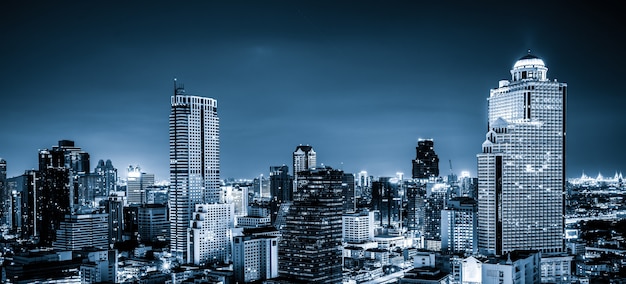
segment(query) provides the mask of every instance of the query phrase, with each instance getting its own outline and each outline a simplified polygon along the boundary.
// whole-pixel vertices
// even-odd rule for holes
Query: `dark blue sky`
[[[168,179],[168,127],[169,101],[175,77],[184,84],[188,93],[217,98],[220,116],[222,177],[246,178],[268,173],[270,165],[291,164],[291,153],[298,144],[311,144],[318,153],[318,162],[352,172],[364,170],[375,176],[389,176],[400,170],[409,176],[418,138],[434,138],[442,175],[449,172],[449,159],[455,172],[466,170],[476,174],[476,156],[484,140],[488,91],[510,75],[510,67],[529,49],[547,63],[549,78],[568,83],[567,146],[568,177],[579,176],[583,170],[590,175],[611,175],[626,168],[626,148],[622,145],[626,132],[625,98],[623,89],[624,65],[625,10],[616,1],[592,5],[555,1],[447,1],[443,4],[417,1],[176,1],[3,1],[0,5],[0,67],[1,119],[0,156],[7,160],[9,177],[37,167],[37,150],[54,146],[60,139],[71,139],[91,155],[93,169],[98,159],[110,159],[122,174],[130,163],[163,180]]]

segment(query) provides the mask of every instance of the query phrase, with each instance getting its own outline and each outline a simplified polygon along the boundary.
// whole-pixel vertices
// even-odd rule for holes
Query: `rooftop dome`
[[[536,56],[529,53],[528,54],[522,57],[514,64],[513,69],[528,67],[545,67],[545,64],[543,60]]]

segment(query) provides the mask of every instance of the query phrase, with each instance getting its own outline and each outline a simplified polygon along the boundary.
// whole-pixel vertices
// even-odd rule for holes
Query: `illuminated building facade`
[[[231,258],[232,229],[234,226],[234,211],[233,204],[220,203],[216,204],[196,204],[190,224],[189,242],[189,256],[188,263],[192,263],[198,265],[227,262]]]
[[[108,214],[78,214],[74,215],[66,215],[64,220],[60,224],[59,228],[56,232],[56,240],[53,244],[54,249],[59,251],[70,250],[74,251],[83,249],[84,248],[93,247],[101,249],[105,249],[109,247],[108,227]]]
[[[342,283],[342,273],[342,185],[343,171],[326,167],[310,169],[299,173],[298,186],[294,194],[294,200],[286,216],[285,224],[281,230],[282,236],[279,246],[279,273],[282,278],[288,279],[290,283]]]
[[[418,139],[418,145],[416,148],[416,158],[412,162],[412,177],[415,179],[426,179],[439,176],[439,169],[438,167],[439,159],[434,150],[434,141],[431,139]]]
[[[477,205],[474,199],[467,197],[456,197],[446,202],[445,209],[441,211],[441,238],[442,242],[441,247],[443,251],[449,251],[455,253],[465,253],[469,255],[477,253]]]
[[[184,88],[175,86],[175,91],[171,99],[171,110],[169,118],[170,168],[170,215],[171,229],[170,250],[180,260],[184,262],[188,259],[188,235],[189,223],[196,204],[205,203],[217,203],[222,202],[220,186],[219,133],[219,119],[217,113],[217,103],[215,99],[190,95],[186,95]]]
[[[358,212],[347,213],[342,216],[342,237],[344,242],[351,243],[365,243],[373,240],[374,236],[374,230],[375,226],[374,217],[374,211],[363,210]]]
[[[304,146],[302,145],[298,145],[293,153],[293,172],[294,180],[297,180],[298,174],[300,171],[304,171],[316,167],[316,153],[313,149],[313,147],[308,145]]]
[[[547,79],[547,69],[543,60],[533,55],[529,54],[517,60],[511,71],[512,81],[500,80],[499,87],[491,90],[488,100],[488,129],[481,153],[477,155],[478,165],[478,212],[479,248],[482,253],[501,255],[517,249],[534,249],[546,253],[563,251],[565,168],[565,119],[567,84]]]
[[[234,238],[233,249],[233,267],[235,280],[241,283],[246,283],[274,278],[278,277],[278,236],[248,236],[239,236]]]
[[[130,165],[128,169],[127,176],[127,202],[130,204],[142,204],[147,203],[147,188],[154,185],[155,178],[153,174],[149,174],[142,172],[139,166],[134,166]]]
[[[105,197],[110,195],[108,193],[116,191],[117,177],[117,170],[112,164],[111,160],[106,160],[106,162],[99,160],[97,165],[93,173],[97,176],[95,196],[101,196]]]

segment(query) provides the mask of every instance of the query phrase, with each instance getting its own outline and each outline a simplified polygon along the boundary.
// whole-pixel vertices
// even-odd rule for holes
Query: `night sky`
[[[448,175],[450,159],[454,173],[465,169],[476,175],[476,158],[486,134],[488,92],[502,79],[510,79],[509,69],[529,49],[547,63],[549,78],[568,83],[567,128],[567,177],[626,172],[626,97],[623,90],[626,62],[624,54],[625,17],[619,1],[590,5],[565,1],[440,1],[321,1],[2,1],[0,8],[0,70],[1,116],[0,157],[7,160],[9,178],[37,166],[37,151],[57,144],[58,140],[69,139],[91,155],[92,170],[100,159],[111,159],[123,178],[128,164],[137,165],[160,180],[168,180],[168,118],[174,78],[184,85],[188,94],[217,98],[220,119],[221,163],[222,178],[249,178],[268,173],[270,166],[291,165],[291,154],[299,144],[311,144],[317,152],[318,162],[353,173],[366,170],[375,177],[395,175],[399,170],[409,176],[418,138],[433,138],[440,161],[440,174]]]

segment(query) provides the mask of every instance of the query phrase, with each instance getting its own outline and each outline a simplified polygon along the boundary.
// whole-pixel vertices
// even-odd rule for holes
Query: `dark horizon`
[[[622,66],[626,63],[619,40],[624,36],[622,10],[616,2],[592,6],[567,2],[490,3],[450,2],[445,5],[404,1],[314,2],[269,1],[200,2],[192,1],[182,4],[166,1],[147,2],[95,1],[27,2],[10,0],[0,4],[1,34],[6,40],[0,47],[2,98],[0,108],[5,124],[0,142],[0,156],[7,161],[7,177],[21,175],[26,169],[37,168],[37,150],[55,146],[59,140],[70,139],[90,155],[92,171],[98,160],[110,159],[122,178],[128,165],[137,165],[160,180],[168,180],[168,117],[174,77],[185,86],[188,93],[217,99],[220,119],[221,178],[250,178],[268,174],[270,166],[291,165],[291,154],[299,144],[309,144],[317,151],[318,162],[353,173],[365,170],[372,176],[392,176],[398,171],[409,177],[418,139],[433,138],[441,176],[449,174],[449,160],[455,173],[465,169],[476,175],[476,158],[486,133],[488,92],[502,79],[509,79],[512,64],[529,50],[547,63],[549,78],[568,83],[566,177],[577,177],[582,174],[610,176],[625,169],[626,151],[620,144],[626,125],[626,117],[620,112],[626,102],[621,85]]]

